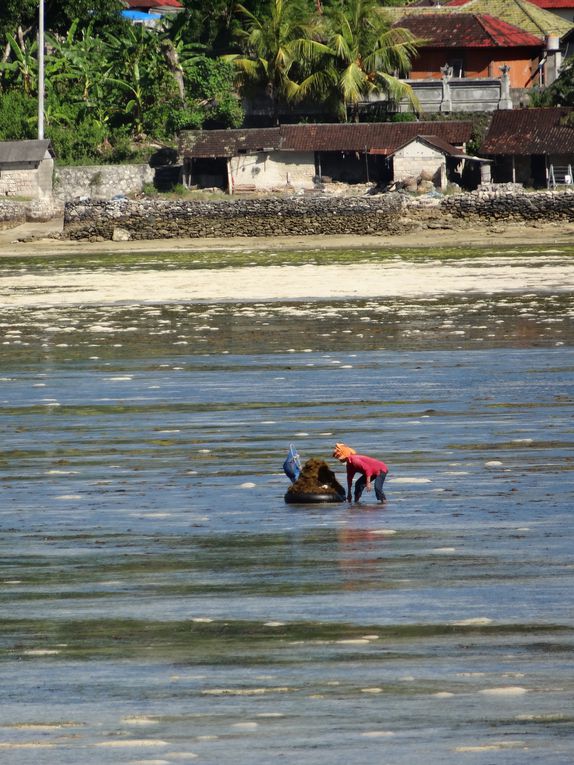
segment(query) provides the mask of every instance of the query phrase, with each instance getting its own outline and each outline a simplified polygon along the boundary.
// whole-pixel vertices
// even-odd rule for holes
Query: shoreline
[[[458,226],[450,228],[423,228],[402,234],[376,235],[308,235],[269,237],[243,237],[177,238],[150,240],[132,240],[124,242],[104,241],[93,242],[57,239],[50,236],[63,230],[60,220],[44,223],[29,223],[0,231],[0,258],[23,257],[44,257],[74,254],[128,253],[236,251],[305,249],[314,250],[375,248],[386,249],[428,249],[434,247],[466,247],[479,249],[495,245],[506,246],[539,246],[574,245],[574,223],[539,223],[535,225],[513,224]]]

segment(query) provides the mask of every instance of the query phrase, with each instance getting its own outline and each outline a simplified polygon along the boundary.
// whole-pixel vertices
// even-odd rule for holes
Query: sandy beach
[[[480,247],[496,244],[507,246],[547,246],[574,244],[574,223],[525,225],[521,223],[442,229],[423,229],[399,235],[366,235],[359,237],[355,235],[272,237],[190,238],[117,242],[79,242],[71,240],[57,239],[50,236],[62,232],[62,220],[43,223],[28,223],[9,229],[0,229],[0,258],[14,256],[37,257],[76,253],[92,254],[96,253],[216,251],[220,250],[233,251],[266,250],[361,248],[378,247],[383,249],[469,246]]]
[[[366,249],[401,250],[419,247],[477,247],[480,258],[469,257],[453,260],[423,259],[419,262],[399,258],[378,262],[362,262],[358,252],[357,263],[278,265],[244,264],[213,270],[208,267],[189,268],[175,264],[167,270],[126,267],[110,262],[110,269],[66,268],[65,277],[51,270],[26,272],[19,269],[5,273],[0,286],[0,306],[84,305],[134,302],[143,303],[187,302],[270,301],[382,298],[389,297],[415,298],[484,293],[566,292],[574,282],[574,258],[559,251],[559,247],[574,242],[574,225],[537,227],[507,226],[495,230],[479,229],[426,231],[397,236],[300,237],[233,239],[193,239],[123,242],[88,243],[33,237],[29,232],[36,225],[36,234],[46,233],[48,224],[28,224],[20,230],[3,231],[0,240],[0,255],[34,257],[78,254],[87,256],[99,253],[174,253],[220,251],[243,253],[251,251]],[[495,249],[499,247],[536,247],[536,252],[525,252],[520,258]],[[27,241],[15,241],[15,236],[28,231]]]

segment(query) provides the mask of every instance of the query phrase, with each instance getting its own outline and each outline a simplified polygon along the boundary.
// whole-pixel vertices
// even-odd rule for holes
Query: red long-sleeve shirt
[[[368,482],[373,478],[377,476],[382,472],[388,473],[388,466],[383,462],[364,455],[355,454],[348,457],[346,461],[347,480],[348,492],[352,491],[351,490],[353,478],[356,473],[360,473],[365,476]]]

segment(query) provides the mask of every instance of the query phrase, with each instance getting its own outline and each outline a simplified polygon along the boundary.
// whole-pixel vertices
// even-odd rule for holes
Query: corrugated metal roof
[[[491,155],[574,154],[574,127],[563,124],[564,118],[574,113],[574,108],[532,108],[530,109],[506,110],[494,112],[486,138],[480,148],[480,154]]]
[[[40,162],[45,156],[47,151],[53,155],[50,141],[46,139],[41,140],[8,141],[0,142],[0,162],[3,164],[25,162]]]
[[[233,130],[185,131],[180,135],[180,153],[189,157],[232,157],[244,152],[251,153],[267,149],[306,152],[320,151],[324,152],[365,151],[388,154],[418,135],[431,135],[451,145],[463,145],[471,138],[473,123],[464,121],[428,122],[339,124],[333,123],[294,125],[285,125],[277,128]]]
[[[414,36],[425,41],[419,48],[431,47],[448,48],[534,47],[539,48],[543,45],[541,39],[519,28],[487,14],[464,14],[440,15],[421,14],[408,17],[395,24],[411,31]]]

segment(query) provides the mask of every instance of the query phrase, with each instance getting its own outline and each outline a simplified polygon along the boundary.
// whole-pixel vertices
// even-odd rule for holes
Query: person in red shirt
[[[347,499],[350,503],[352,496],[351,492],[353,479],[356,473],[361,473],[360,478],[356,481],[354,491],[354,501],[358,502],[365,488],[370,492],[373,478],[375,493],[378,500],[382,502],[386,501],[386,497],[383,491],[383,484],[388,472],[388,466],[383,462],[367,456],[360,455],[352,448],[342,443],[337,443],[333,452],[333,457],[346,464],[347,480]]]

